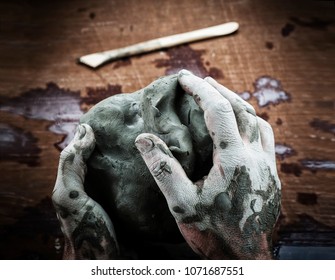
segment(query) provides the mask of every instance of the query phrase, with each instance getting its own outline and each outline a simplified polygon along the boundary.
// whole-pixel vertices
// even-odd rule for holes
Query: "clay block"
[[[141,133],[152,133],[163,139],[174,156],[178,159],[188,176],[194,181],[198,180],[207,174],[212,165],[212,141],[208,133],[204,120],[203,113],[191,96],[185,93],[178,83],[176,74],[158,79],[140,91],[111,96],[97,104],[82,117],[80,122],[89,124],[93,130],[97,141],[95,149],[88,161],[88,170],[85,182],[85,186],[87,193],[104,207],[113,222],[118,238],[135,240],[143,238],[154,241],[175,241],[182,240],[174,219],[170,213],[165,200],[134,144],[136,137]]]

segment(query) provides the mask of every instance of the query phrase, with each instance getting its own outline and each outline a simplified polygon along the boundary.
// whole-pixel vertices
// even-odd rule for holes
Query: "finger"
[[[206,81],[219,91],[219,93],[229,100],[235,112],[235,108],[237,112],[240,111],[246,111],[256,117],[256,113],[252,105],[247,102],[234,92],[225,87],[217,82],[216,80],[211,77],[206,77],[205,80]]]
[[[219,149],[224,149],[230,144],[230,148],[235,147],[240,147],[243,145],[241,139],[238,129],[234,112],[229,101],[224,97],[212,86],[201,78],[197,77],[190,72],[185,70],[179,72],[178,80],[180,84],[186,92],[192,95],[194,99],[203,110],[206,124],[215,146]]]
[[[107,214],[104,210],[98,203],[88,196],[84,189],[84,182],[86,170],[86,166],[85,162],[92,152],[95,146],[95,138],[92,128],[86,124],[78,125],[77,131],[72,141],[61,153],[56,181],[52,196],[52,200],[56,211],[57,216],[60,222],[65,241],[64,250],[64,257],[73,259],[76,258],[92,258],[99,259],[116,258],[118,254],[118,245],[116,239],[113,225]],[[83,239],[91,241],[83,246],[82,245]],[[90,250],[90,255],[87,255],[87,245]]]
[[[88,159],[92,152],[95,146],[96,141],[95,138],[94,133],[91,127],[87,124],[79,124],[75,135],[73,139],[69,144],[61,153],[60,157],[62,158],[67,157],[70,155],[80,155],[82,156],[84,161]]]
[[[234,111],[238,125],[239,131],[243,139],[248,141],[252,143],[259,140],[259,133],[256,113],[252,105],[247,102],[240,97],[232,91],[228,89],[210,77],[206,77],[205,80],[211,85],[223,96],[229,101]]]
[[[83,191],[79,192],[74,197],[74,189],[69,194],[69,185],[58,185],[60,181],[56,182],[55,191],[52,196],[52,200],[56,211],[56,215],[60,223],[61,229],[64,236],[64,259],[116,259],[119,254],[119,249],[113,224],[105,210],[97,202],[92,199]],[[83,240],[90,240],[87,244],[83,245]],[[89,255],[86,253],[88,248],[91,250]]]
[[[74,209],[82,207],[86,202],[88,198],[84,190],[84,182],[86,171],[86,165],[85,160],[89,157],[95,146],[95,137],[92,129],[88,124],[78,125],[77,131],[74,138],[66,148],[61,152],[60,158],[56,182],[53,192],[53,196],[55,200],[67,203]]]
[[[261,118],[257,117],[258,119],[259,130],[260,130],[261,143],[264,151],[270,155],[273,160],[275,160],[275,149],[274,134],[271,125],[267,122]]]
[[[159,138],[153,134],[143,133],[138,136],[135,141],[136,146],[140,152],[142,157],[154,178],[158,186],[164,195],[168,203],[170,210],[173,214],[190,211],[191,201],[196,201],[196,188],[192,182],[189,179],[178,161],[174,157],[164,142]]]

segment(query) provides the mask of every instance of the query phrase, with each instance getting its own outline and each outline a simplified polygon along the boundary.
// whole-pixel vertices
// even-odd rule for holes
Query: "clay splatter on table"
[[[90,12],[89,17],[91,20],[95,19],[96,15],[94,12]]]
[[[281,163],[280,167],[280,171],[286,174],[292,174],[298,177],[302,174],[302,169],[300,165],[296,163]]]
[[[325,20],[318,18],[314,17],[308,20],[304,19],[301,19],[297,17],[291,17],[290,20],[295,23],[295,24],[300,26],[305,27],[321,30],[327,30],[329,25],[333,24],[334,22],[335,21],[329,20]]]
[[[281,30],[281,34],[283,37],[287,37],[295,30],[296,26],[297,25],[301,27],[305,27],[314,29],[319,30],[327,31],[329,26],[330,25],[334,23],[334,21],[330,20],[325,20],[314,17],[310,19],[301,19],[297,17],[291,17],[289,18],[290,22],[288,22],[283,26]],[[266,46],[270,49],[272,49],[271,45],[268,45],[266,42]]]
[[[308,159],[304,159],[300,161],[300,162],[303,167],[312,171],[324,170],[327,171],[335,171],[335,161],[329,160],[322,160]]]
[[[29,119],[49,121],[53,123],[47,129],[55,134],[64,135],[64,139],[54,145],[61,150],[68,145],[74,135],[75,129],[79,121],[85,110],[83,105],[92,105],[110,96],[121,92],[121,86],[117,85],[107,85],[107,87],[95,88],[87,88],[87,97],[81,97],[80,91],[74,91],[67,89],[61,88],[56,84],[51,82],[46,84],[46,88],[37,88],[29,90],[16,97],[10,98],[1,97],[0,102],[0,111],[3,111],[23,116]]]
[[[111,96],[122,92],[122,86],[117,84],[115,85],[108,84],[106,87],[87,87],[86,90],[86,96],[81,98],[81,104],[94,105],[100,101],[107,98]]]
[[[12,98],[2,98],[0,106],[0,110],[23,116],[29,119],[50,121],[53,123],[49,126],[49,130],[57,134],[64,135],[69,135],[60,143],[56,143],[57,147],[63,149],[68,142],[73,136],[73,131],[81,115],[83,114],[80,108],[80,92],[61,88],[54,83],[51,82],[46,85],[46,88],[35,88],[21,94],[20,96]]]
[[[272,50],[274,47],[274,43],[269,41],[265,42],[265,45],[267,49]]]
[[[132,62],[131,58],[124,58],[122,59],[121,59],[117,61],[113,62],[113,69],[119,69],[117,68],[128,66],[132,64]]]
[[[258,116],[266,121],[268,121],[270,118],[269,114],[266,112],[262,112],[257,114]]]
[[[11,125],[5,124],[0,123],[0,160],[7,160],[14,161],[32,166],[36,166],[40,164],[40,159],[39,157],[41,150],[37,145],[38,139],[29,132],[27,132],[20,128]]]
[[[291,102],[291,95],[283,89],[280,81],[270,76],[264,75],[255,80],[253,84],[254,88],[254,92],[245,91],[240,93],[236,93],[244,100],[249,100],[254,96],[257,100],[259,107],[266,107],[270,105],[277,105],[283,102]],[[257,114],[265,120],[268,121],[270,117],[266,112],[261,112]],[[278,118],[276,123],[281,126],[282,120]]]
[[[286,23],[286,25],[281,29],[281,33],[283,37],[287,37],[294,31],[295,27],[292,23]]]
[[[297,162],[289,163],[281,163],[280,167],[280,171],[287,174],[292,174],[298,177],[302,174],[303,170],[308,170],[314,173],[318,171],[335,171],[335,161],[330,160],[308,159],[302,159]]]
[[[318,196],[314,193],[308,193],[302,192],[304,193],[299,192],[298,194],[297,192],[297,202],[298,202],[304,205],[313,205],[317,204]]]
[[[283,124],[283,120],[281,118],[277,118],[276,123],[278,125],[282,125]]]
[[[334,134],[335,136],[335,123],[332,123],[326,120],[322,120],[318,118],[314,118],[309,124],[310,124],[310,126],[317,130],[325,132]]]
[[[157,59],[153,62],[157,68],[166,68],[165,73],[167,75],[174,74],[178,72],[183,69],[188,69],[196,75],[202,77],[210,76],[216,79],[223,78],[224,76],[222,72],[219,68],[214,67],[206,68],[204,64],[210,64],[204,62],[203,55],[207,52],[204,50],[196,50],[192,49],[189,45],[186,44],[181,46],[171,48],[165,51],[168,56],[168,59]]]
[[[291,100],[290,94],[285,91],[283,89],[280,81],[273,78],[269,76],[262,76],[256,80],[254,84],[255,90],[253,94],[254,97],[258,100],[258,104],[260,107],[264,107],[271,104],[276,105],[282,102],[286,102]]]
[[[251,98],[251,94],[249,92],[245,91],[246,92],[238,93],[238,94],[242,99],[247,101],[248,100]]]
[[[296,155],[296,151],[291,147],[289,145],[278,143],[276,143],[275,146],[275,151],[277,158],[279,158],[281,160],[286,159],[284,158],[289,157],[295,155]]]

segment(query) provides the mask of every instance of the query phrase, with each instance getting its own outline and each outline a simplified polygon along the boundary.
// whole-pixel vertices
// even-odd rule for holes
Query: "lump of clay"
[[[204,122],[203,113],[191,96],[187,95],[178,84],[176,74],[158,79],[145,88],[130,94],[119,94],[106,99],[96,105],[83,116],[80,122],[89,124],[93,129],[96,139],[96,147],[87,163],[88,170],[85,182],[85,187],[88,194],[103,206],[113,222],[118,239],[129,242],[144,239],[162,242],[176,242],[181,239],[179,231],[164,198],[135,146],[134,141],[139,134],[145,132],[155,134],[165,142],[174,156],[178,159],[188,176],[194,181],[206,176],[212,164],[212,142]]]

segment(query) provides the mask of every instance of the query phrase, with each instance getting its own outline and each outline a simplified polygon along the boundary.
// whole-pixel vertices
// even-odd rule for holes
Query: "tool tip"
[[[96,68],[102,64],[106,61],[106,57],[103,55],[99,53],[93,53],[95,54],[91,54],[83,56],[79,58],[79,62],[88,66],[92,68]]]

